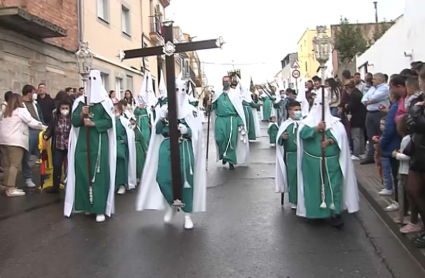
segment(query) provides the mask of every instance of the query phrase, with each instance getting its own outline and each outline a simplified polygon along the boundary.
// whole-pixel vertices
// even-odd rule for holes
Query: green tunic
[[[270,144],[274,144],[276,143],[277,135],[279,128],[275,123],[271,125],[270,125],[268,129],[269,138]]]
[[[146,141],[147,145],[149,145],[149,143],[151,132],[150,128],[151,120],[148,113],[146,108],[141,108],[137,107],[134,111],[134,114],[136,118],[136,122],[140,129]]]
[[[284,146],[285,150],[284,154],[286,157],[285,161],[287,174],[287,179],[289,191],[289,202],[292,204],[297,204],[297,195],[298,197],[297,190],[297,129],[294,130],[294,123],[291,123],[284,132],[288,132],[288,139],[284,140],[281,136],[278,141],[279,145]]]
[[[105,212],[110,182],[109,167],[109,140],[107,132],[112,126],[112,120],[108,114],[100,103],[90,106],[90,119],[95,123],[95,127],[88,127],[90,147],[90,169],[93,191],[93,204],[90,204],[89,197],[89,179],[87,167],[86,128],[83,121],[80,116],[84,104],[81,102],[72,114],[72,125],[80,128],[75,151],[75,160],[74,164],[75,170],[75,209],[78,211],[84,211],[96,214],[104,214]],[[99,147],[100,149],[100,156],[98,157]]]
[[[199,103],[199,101],[189,101],[189,105],[190,104],[195,107],[197,108]]]
[[[263,102],[263,122],[269,122],[271,115],[271,111],[273,103],[271,99],[267,96],[266,97],[262,97],[261,99]]]
[[[217,117],[215,123],[215,138],[219,151],[219,159],[234,165],[238,164],[237,163],[237,157],[236,153],[237,143],[239,139],[238,136],[238,127],[243,125],[243,120],[239,116],[230,99],[227,93],[222,93],[218,99],[213,103],[211,109],[215,110]]]
[[[321,202],[321,157],[322,153],[321,144],[321,132],[315,133],[315,128],[306,126],[300,131],[300,137],[303,141],[303,146],[304,150],[302,162],[302,168],[305,204],[307,218],[328,218],[332,216],[332,212],[330,208],[332,201],[332,196],[335,207],[334,214],[340,214],[341,208],[341,185],[343,177],[339,162],[340,151],[337,143],[328,146],[325,151],[325,159],[326,165],[324,181],[325,183],[325,196],[327,208],[325,209],[320,208]],[[326,137],[332,139],[337,142],[328,129],[325,133]]]
[[[116,171],[115,180],[115,184],[116,190],[122,185],[128,185],[128,169],[129,157],[128,140],[126,130],[122,124],[119,118],[116,121],[116,138],[117,154]]]
[[[248,133],[248,139],[251,140],[256,140],[256,135],[254,119],[253,113],[251,107],[253,108],[257,108],[261,106],[260,105],[252,102],[250,103],[243,101],[243,105],[246,122]]]
[[[140,179],[141,178],[145,162],[146,157],[146,153],[148,149],[145,139],[142,133],[139,128],[134,129],[135,133],[135,137],[136,153],[136,174],[138,179]]]
[[[158,102],[156,106],[158,106],[159,103],[160,106],[161,107],[166,104],[167,104],[168,100],[167,98],[160,98],[159,97]]]
[[[184,140],[179,143],[180,160],[181,170],[182,201],[186,205],[182,208],[184,212],[188,213],[192,212],[193,204],[193,182],[194,160],[191,138],[191,129],[183,119],[179,120],[179,124],[183,124],[188,128],[188,133],[183,136]],[[174,200],[173,196],[172,173],[171,169],[170,150],[169,129],[168,124],[166,124],[161,120],[156,123],[156,134],[162,134],[165,138],[161,144],[159,151],[159,158],[157,175],[156,179],[162,193],[168,204],[172,205]]]

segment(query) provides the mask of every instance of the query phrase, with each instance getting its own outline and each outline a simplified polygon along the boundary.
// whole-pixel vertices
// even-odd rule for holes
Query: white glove
[[[188,130],[186,126],[182,124],[179,124],[178,128],[180,132],[181,135],[184,135],[188,133]]]
[[[160,114],[160,118],[162,119],[166,119],[168,116],[168,110],[166,109],[162,109]]]

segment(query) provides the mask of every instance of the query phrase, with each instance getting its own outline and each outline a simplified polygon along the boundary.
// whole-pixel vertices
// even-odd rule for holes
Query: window
[[[116,78],[115,86],[116,96],[118,99],[122,99],[124,96],[123,84],[123,80],[120,78]]]
[[[109,0],[97,0],[97,17],[108,23],[109,23]]]
[[[102,84],[106,91],[109,91],[109,74],[103,73],[102,71],[101,76],[101,80]]]
[[[305,63],[305,70],[307,73],[308,70],[308,66],[306,61]]]
[[[122,18],[121,16],[122,22],[122,32],[127,35],[130,36],[131,36],[130,25],[130,11],[127,7],[123,6],[122,7]]]
[[[302,52],[303,47],[304,46],[300,45],[300,52]]]
[[[133,91],[133,77],[129,75],[127,75],[126,78],[126,84],[127,88],[126,89],[131,91],[132,93]]]

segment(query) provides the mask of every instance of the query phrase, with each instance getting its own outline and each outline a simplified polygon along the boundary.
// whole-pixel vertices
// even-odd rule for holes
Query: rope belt
[[[92,179],[92,183],[95,183],[96,177],[96,173],[100,173],[100,168],[101,152],[102,141],[101,139],[101,135],[99,132],[99,143],[97,155],[95,166],[95,171]]]
[[[323,175],[322,176],[323,171],[322,167],[322,163],[320,163],[320,167],[321,187],[321,203],[320,208],[325,209],[327,208],[325,197],[325,183]],[[331,194],[331,203],[330,208],[331,210],[335,210],[333,191],[332,187],[329,173],[328,169],[327,160],[330,158],[334,158],[338,156],[336,154],[335,156],[325,157],[325,163],[326,171],[328,179],[329,186]],[[313,158],[318,159],[322,162],[322,157],[318,157],[308,153],[304,151],[305,154]]]
[[[226,156],[227,156],[227,151],[229,147],[232,149],[233,149],[232,145],[231,144],[232,135],[233,131],[233,116],[230,116],[230,134],[228,142],[226,146],[226,148],[223,155]]]

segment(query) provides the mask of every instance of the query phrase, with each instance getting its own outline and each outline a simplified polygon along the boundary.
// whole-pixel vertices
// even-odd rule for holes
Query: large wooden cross
[[[224,43],[223,38],[209,40],[185,43],[174,44],[173,21],[167,21],[163,23],[165,36],[164,37],[165,44],[161,46],[120,51],[119,56],[121,60],[145,57],[149,56],[166,55],[166,74],[168,97],[168,114],[170,138],[171,166],[172,170],[173,192],[173,206],[178,209],[181,209],[184,205],[182,202],[182,188],[180,167],[179,138],[177,112],[177,106],[175,82],[176,75],[175,72],[175,62],[174,55],[178,53],[217,48],[221,48]]]

